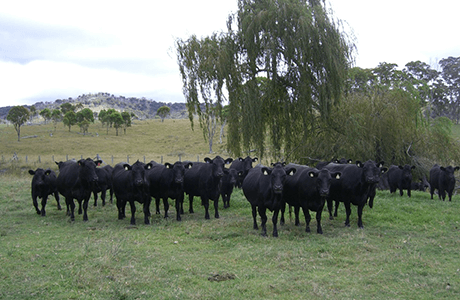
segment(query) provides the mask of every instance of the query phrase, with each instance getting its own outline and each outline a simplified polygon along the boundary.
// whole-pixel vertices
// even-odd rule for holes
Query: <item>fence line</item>
[[[121,162],[133,163],[138,160],[142,162],[147,163],[153,160],[154,161],[162,164],[166,162],[173,163],[177,161],[195,161],[199,162],[200,159],[204,159],[205,155],[201,158],[200,155],[195,156],[189,155],[188,156],[180,154],[176,156],[169,156],[165,159],[164,155],[158,156],[154,155],[152,159],[145,155],[130,155],[122,156],[106,155],[102,156],[98,154],[94,157],[89,157],[95,160],[101,160],[107,164],[114,165]],[[17,163],[34,164],[38,163],[40,164],[49,162],[54,165],[54,162],[65,161],[74,159],[75,160],[86,158],[82,155],[74,156],[68,154],[64,155],[42,155],[32,156],[26,155],[21,157],[14,153],[12,157],[6,157],[5,155],[1,155],[1,163]]]

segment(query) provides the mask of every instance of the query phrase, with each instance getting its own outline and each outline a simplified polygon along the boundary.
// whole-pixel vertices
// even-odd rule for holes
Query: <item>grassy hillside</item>
[[[53,124],[25,126],[21,127],[21,141],[17,142],[17,134],[13,127],[4,125],[0,126],[0,153],[3,159],[2,164],[7,167],[11,164],[11,160],[15,152],[20,160],[15,166],[45,166],[54,165],[53,159],[59,161],[74,158],[94,158],[98,153],[107,164],[115,163],[129,160],[130,164],[138,159],[147,161],[154,160],[160,162],[162,156],[164,162],[174,162],[180,159],[196,161],[198,158],[202,161],[205,156],[213,157],[219,155],[228,157],[228,153],[225,152],[226,144],[219,144],[217,137],[213,147],[214,154],[209,154],[209,145],[205,141],[199,124],[195,124],[194,130],[192,130],[188,119],[180,119],[176,120],[153,120],[135,121],[125,135],[121,129],[118,136],[115,135],[115,129],[111,128],[107,135],[107,129],[98,122],[90,126],[88,136],[80,134],[78,126],[72,127],[70,132],[62,123],[58,124],[55,131]],[[38,164],[39,156],[41,163]]]

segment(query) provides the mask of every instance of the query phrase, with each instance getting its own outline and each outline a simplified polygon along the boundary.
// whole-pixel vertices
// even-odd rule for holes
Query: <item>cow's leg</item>
[[[83,213],[82,208],[82,200],[77,199],[78,204],[79,206],[78,210],[78,214],[81,215]]]
[[[113,204],[113,189],[111,186],[110,190],[109,194],[110,192],[110,204]]]
[[[448,194],[449,201],[451,201],[452,195],[452,191],[449,191]]]
[[[43,197],[41,203],[41,216],[46,216],[46,212],[45,209],[47,202],[48,195],[47,195]]]
[[[159,209],[160,203],[160,197],[156,197],[155,200],[155,208],[156,214],[160,214],[160,207]]]
[[[181,215],[180,217],[181,211],[181,198],[182,197],[178,196],[177,195],[175,203],[176,215],[176,219],[177,221],[181,221]]]
[[[266,215],[266,208],[264,207],[259,206],[258,209],[259,214],[261,218],[262,223],[261,224],[262,230],[261,235],[263,236],[267,236],[266,229],[267,216]]]
[[[206,197],[201,196],[202,204],[204,206],[205,210],[205,219],[210,219],[209,212],[209,199]]]
[[[333,208],[333,200],[329,198],[327,200],[327,206],[329,214],[329,219],[332,220],[334,219],[332,212]]]
[[[104,207],[106,203],[106,190],[104,187],[101,192],[101,196],[102,204]]]
[[[359,228],[363,228],[362,216],[363,210],[364,205],[358,205],[357,212],[358,210],[358,226]]]
[[[93,192],[94,200],[94,206],[97,207],[97,204],[98,196],[96,192]]]
[[[346,211],[346,217],[345,226],[350,227],[350,220],[351,210],[350,203],[351,202],[348,201],[344,202],[344,203]]]
[[[183,204],[184,200],[184,198],[183,193],[180,197],[181,201],[180,202],[180,214],[184,214]]]
[[[193,195],[189,195],[189,213],[194,213],[193,206]]]
[[[302,208],[304,215],[306,223],[306,230],[304,231],[308,232],[311,232],[310,225],[311,217],[309,211],[310,210],[306,207],[302,206]]]
[[[135,217],[136,207],[134,201],[135,200],[130,200],[129,203],[130,203],[131,213],[132,216],[130,222],[131,225],[135,225]]]
[[[169,206],[168,197],[164,197],[163,200],[164,207],[165,213],[164,218],[168,218],[169,216],[168,217]]]
[[[36,208],[36,212],[39,216],[41,213],[41,212],[38,206],[37,196],[33,196],[32,199],[33,199],[33,203],[35,210]]]
[[[433,199],[434,189],[431,185],[430,187],[430,191],[431,199]]]
[[[399,190],[400,192],[400,196],[403,196],[403,190],[402,186]]]
[[[410,187],[407,189],[407,193],[408,197],[411,197],[411,188]]]
[[[90,193],[83,201],[83,221],[88,221],[88,217],[87,212],[90,196]]]
[[[300,221],[299,216],[300,210],[300,206],[296,206],[298,205],[294,206],[295,220],[295,226],[300,226]],[[304,214],[305,216],[305,212],[304,210]]]
[[[321,223],[321,222],[323,207],[320,207],[316,213],[317,229],[317,233],[319,234],[323,234]]]
[[[214,203],[215,217],[215,218],[219,218],[220,217],[218,211],[218,203],[219,197],[218,195],[216,199],[215,197]]]
[[[54,194],[55,199],[57,203],[57,206],[58,210],[62,210],[60,203],[60,199],[59,192],[56,191]]]
[[[144,224],[148,225],[149,224],[150,224],[149,218],[150,216],[150,202],[151,204],[150,196],[149,196],[144,199],[143,209],[144,215]]]
[[[279,209],[275,209],[273,212],[272,220],[273,226],[273,237],[278,237],[277,225],[279,212]]]
[[[252,209],[253,223],[253,229],[257,229],[256,230],[258,229],[257,220],[256,221],[257,215],[256,206],[254,205],[252,205]]]
[[[334,217],[337,217],[338,215],[338,209],[340,202],[337,200],[335,200],[335,206]]]
[[[70,210],[70,217],[71,221],[74,221],[75,219],[74,211],[75,209],[75,204],[73,198],[67,198],[66,196],[66,202],[68,214],[69,216],[69,208]]]
[[[284,215],[285,211],[285,205],[286,205],[284,202],[282,205],[281,203],[280,214],[281,214],[280,219],[280,225],[284,225],[285,223],[285,219]]]

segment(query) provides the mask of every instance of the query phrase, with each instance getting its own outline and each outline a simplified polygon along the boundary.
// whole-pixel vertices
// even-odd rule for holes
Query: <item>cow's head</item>
[[[212,172],[213,177],[223,178],[222,177],[224,176],[224,172],[228,169],[225,169],[225,164],[230,164],[233,160],[232,158],[228,158],[224,160],[221,156],[217,156],[213,159],[211,159],[207,157],[203,160],[207,163],[213,165]]]
[[[133,182],[134,185],[138,187],[142,186],[146,183],[145,172],[147,170],[151,169],[152,167],[152,163],[144,164],[138,160],[131,166],[128,165],[130,164],[124,164],[125,170],[130,170]]]
[[[362,172],[363,179],[366,183],[371,184],[378,183],[380,179],[380,174],[386,172],[387,168],[383,167],[384,162],[382,161],[378,163],[375,162],[371,160],[369,160],[364,163],[360,162],[361,161],[356,161],[356,165],[360,168],[362,168],[363,174]]]
[[[295,174],[297,170],[293,167],[291,167],[285,168],[286,163],[278,163],[280,162],[272,164],[273,168],[263,167],[262,168],[263,175],[268,176],[270,176],[270,180],[271,186],[273,193],[277,194],[281,194],[283,190],[284,184],[287,176],[291,176]]]
[[[93,184],[97,183],[98,179],[95,169],[96,169],[96,165],[102,163],[100,160],[94,161],[90,158],[86,158],[88,159],[82,159],[77,162],[77,163],[79,167],[79,177],[82,182],[87,182],[85,183]]]
[[[173,175],[174,181],[176,184],[182,184],[184,180],[184,176],[185,172],[186,169],[190,169],[193,165],[193,163],[192,162],[184,163],[181,162],[177,162],[173,164],[167,163],[165,163],[165,167],[172,170],[173,171]]]
[[[307,174],[312,178],[316,178],[316,183],[315,181],[317,191],[320,195],[322,197],[327,197],[329,194],[330,187],[332,182],[332,180],[337,180],[341,178],[341,174],[342,173],[338,172],[331,173],[329,170],[325,169],[319,170],[315,169],[311,171]]]

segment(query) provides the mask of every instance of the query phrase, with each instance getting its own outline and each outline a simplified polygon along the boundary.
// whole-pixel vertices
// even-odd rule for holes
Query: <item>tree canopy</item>
[[[11,122],[13,125],[17,133],[18,139],[19,142],[20,140],[20,129],[23,124],[26,123],[29,117],[30,113],[28,109],[26,107],[22,106],[15,106],[10,109],[8,114],[7,116],[7,120]]]
[[[340,22],[336,21],[325,7],[322,1],[266,0],[238,0],[238,13],[228,16],[228,33],[217,33],[202,39],[192,36],[186,40],[177,40],[176,45],[179,68],[182,76],[184,95],[187,101],[189,117],[193,123],[193,114],[198,114],[201,125],[204,131],[210,130],[205,125],[209,120],[220,119],[222,106],[228,101],[229,113],[228,122],[229,126],[228,137],[229,150],[237,155],[255,148],[261,157],[269,149],[269,155],[277,159],[291,155],[296,156],[301,155],[298,147],[314,134],[317,119],[328,118],[332,107],[340,98],[342,94],[353,47],[347,36],[340,31]]]
[[[162,122],[164,122],[164,120],[170,113],[170,108],[168,106],[164,105],[160,107],[159,107],[157,111],[157,115],[160,116]]]

